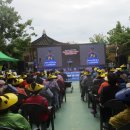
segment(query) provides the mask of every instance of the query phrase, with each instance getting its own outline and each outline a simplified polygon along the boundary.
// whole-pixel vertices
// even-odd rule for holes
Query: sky
[[[129,18],[130,14],[130,0],[13,0],[12,5],[22,18],[22,21],[27,21],[28,19],[32,19],[32,25],[34,28],[37,35],[37,37],[33,37],[32,40],[33,41],[37,39],[42,36],[43,32],[44,29],[46,33],[46,34],[53,39],[54,39],[61,42],[80,43],[86,43],[90,42],[88,38],[93,37],[94,34],[99,34],[107,35],[107,32],[112,29],[116,26],[117,21],[120,21],[122,25],[126,27],[130,26],[130,22]]]

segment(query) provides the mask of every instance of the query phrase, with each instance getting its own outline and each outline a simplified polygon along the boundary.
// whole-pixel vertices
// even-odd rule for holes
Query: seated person
[[[108,80],[106,76],[104,79],[104,81],[100,86],[98,90],[98,94],[99,96],[103,88],[108,86],[109,84],[108,85]]]
[[[57,76],[53,75],[55,74],[50,74],[47,79],[49,83],[48,82],[48,86],[53,94],[54,95],[52,100],[52,104],[50,104],[56,108],[56,109],[59,108],[59,95],[60,89],[57,82]]]
[[[0,126],[3,126],[11,128],[17,130],[21,129],[24,130],[31,130],[31,127],[27,120],[22,116],[23,115],[13,113],[10,111],[10,107],[11,109],[13,105],[17,103],[18,99],[18,98],[15,94],[11,93],[6,93],[8,94],[5,94],[1,96],[0,97]]]
[[[102,89],[101,93],[100,94],[100,103],[103,104],[109,100],[114,99],[115,99],[115,95],[117,91],[118,92],[120,90],[118,85],[117,84],[117,75],[114,73],[109,73],[107,77],[108,79],[108,83],[109,85],[103,88]]]
[[[30,97],[29,97],[23,102],[26,103],[30,103],[42,105],[46,107],[48,110],[48,100],[44,97],[40,95],[39,96],[39,92],[43,89],[44,85],[42,85],[38,84],[34,82],[30,84],[29,84],[27,88],[30,92],[31,93]],[[49,126],[49,122],[50,122],[49,118],[49,114],[51,113],[47,112],[45,114],[44,110],[42,114],[41,112],[41,117],[40,115],[39,120],[44,121],[42,122],[47,121],[48,123],[48,128]]]
[[[44,97],[48,100],[49,105],[51,105],[52,97],[53,99],[53,94],[49,88],[48,83],[49,82],[45,79],[37,78],[35,82],[41,85],[44,85],[43,89],[39,92],[40,95]]]
[[[61,75],[57,75],[57,83],[60,89],[59,95],[60,101],[61,102],[63,102],[63,98],[65,94],[65,84],[63,79]]]
[[[110,124],[115,128],[119,128],[123,126],[128,124],[129,122],[130,124],[130,88],[127,88],[123,89],[121,91],[117,92],[115,96],[116,98],[117,99],[123,101],[123,103],[127,104],[126,105],[126,109],[123,111],[114,116],[109,119],[109,124]]]
[[[85,72],[84,71],[83,76],[81,83],[81,87],[82,85],[81,90],[81,98],[84,102],[85,100],[84,101],[85,95],[87,97],[88,90],[89,86],[88,83],[88,78],[89,72]]]
[[[110,73],[112,72],[108,73],[107,77],[108,79],[108,83],[109,85],[103,88],[102,88],[99,99],[101,104],[103,105],[108,101],[112,99],[115,99],[115,94],[120,90],[119,87],[118,85],[117,87],[117,77],[115,73]],[[103,110],[102,116],[103,115],[102,117],[104,121],[104,122],[108,122],[109,119],[112,115],[112,110],[108,108],[104,107],[106,108],[102,108]]]

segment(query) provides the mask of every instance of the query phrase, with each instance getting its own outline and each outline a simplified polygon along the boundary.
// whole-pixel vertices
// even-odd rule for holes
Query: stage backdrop
[[[73,45],[66,45],[62,46],[62,61],[63,65],[62,63],[63,68],[69,68],[67,69],[71,68],[75,68],[80,66],[80,58],[79,45],[73,44],[75,45],[71,44]]]
[[[105,65],[105,57],[106,59],[105,50],[105,46],[104,44],[100,44],[94,43],[96,44],[70,44],[54,46],[41,47],[37,48],[37,60],[38,68],[62,68],[60,67],[67,69],[67,70],[71,70],[72,67],[74,71],[81,67],[87,67],[96,66]]]

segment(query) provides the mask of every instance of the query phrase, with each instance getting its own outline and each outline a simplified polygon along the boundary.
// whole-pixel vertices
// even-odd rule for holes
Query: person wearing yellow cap
[[[40,92],[44,87],[45,86],[40,84],[33,82],[32,83],[28,85],[28,88],[27,86],[28,92],[29,90],[31,94],[30,97],[29,97],[23,102],[26,104],[30,103],[33,104],[37,104],[42,105],[48,109],[48,100],[44,97],[39,94]],[[47,111],[46,114],[43,110],[43,114],[42,112],[39,118],[41,121],[46,122],[44,121],[48,122],[48,125],[50,121],[49,117],[49,113]]]
[[[88,76],[89,78],[90,73],[87,69],[86,71],[84,71],[81,83],[81,98],[84,102],[86,100],[84,98],[86,97],[87,100],[87,96],[89,85],[88,81],[89,82]]]
[[[100,95],[100,102],[103,104],[108,101],[108,100],[116,98],[115,97],[115,93],[120,90],[120,89],[117,83],[118,82],[118,78],[116,74],[114,73],[108,73],[107,77],[108,79],[108,83],[109,85],[103,88]]]
[[[18,105],[18,110],[24,100],[27,98],[27,93],[25,87],[23,86],[23,82],[24,80],[20,78],[16,78],[18,79],[14,79],[12,84],[14,84],[12,85],[16,88],[18,97],[19,98]]]
[[[12,113],[10,110],[13,106],[14,105],[17,103],[18,99],[18,98],[15,94],[11,93],[7,93],[1,96],[0,97],[0,126],[8,127],[13,129],[16,130],[22,129],[23,130],[31,130],[31,127],[27,120],[21,115],[20,114]]]
[[[107,76],[104,76],[104,82],[102,83],[101,84],[98,90],[98,94],[99,96],[103,88],[108,86],[109,85],[108,82]]]
[[[59,108],[59,95],[60,89],[57,82],[57,76],[52,74],[49,74],[48,77],[48,82],[49,80],[48,87],[49,87],[53,94],[54,95],[52,101],[53,99],[52,105],[53,105],[57,108]]]
[[[102,105],[108,101],[112,99],[115,99],[115,95],[120,89],[118,85],[117,84],[117,75],[114,73],[108,73],[107,77],[108,79],[108,83],[109,85],[103,88],[102,89],[101,93],[100,94],[100,102]],[[103,120],[106,121],[109,119],[107,118],[111,116],[111,110],[110,109],[104,108],[103,113]]]
[[[63,101],[63,98],[65,94],[65,83],[63,78],[59,73],[57,76],[57,83],[60,89],[59,96],[60,101],[59,99],[60,106]]]

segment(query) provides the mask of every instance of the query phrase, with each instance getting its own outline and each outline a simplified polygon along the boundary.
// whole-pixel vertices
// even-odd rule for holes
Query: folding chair
[[[45,106],[37,104],[27,103],[25,104],[23,104],[22,109],[22,113],[25,118],[30,122],[31,128],[34,124],[35,125],[38,127],[36,128],[40,130],[40,126],[41,128],[41,130],[46,130],[47,126],[47,122],[42,122],[44,121],[39,120],[39,115],[40,117],[41,113],[46,112],[44,113],[49,112],[50,112],[50,118],[52,129],[53,130],[54,130],[54,125],[53,112],[53,108],[51,107],[45,108]]]
[[[125,105],[120,101],[115,99],[112,99],[108,101],[102,105],[100,103],[100,130],[106,129],[109,130],[116,130],[115,128],[111,128],[113,127],[109,125],[108,122],[109,118],[114,115],[124,110],[125,109]]]
[[[112,108],[112,113],[113,115],[118,113],[122,111],[126,108],[125,105],[126,104],[122,104],[124,103],[116,99],[112,99],[110,100],[103,104],[105,105],[102,106],[110,108],[111,110]]]
[[[63,82],[65,83],[65,88],[68,89],[66,88],[71,88],[71,92],[72,94],[73,90],[72,82],[68,81]]]
[[[68,81],[63,82],[65,83],[65,91],[64,98],[66,103],[66,90],[67,88],[71,88],[71,94],[73,90],[72,82]]]
[[[98,92],[99,85],[92,85],[94,86],[90,86],[92,87],[88,89],[88,107],[89,109],[91,104],[92,108],[93,112],[92,112],[94,117],[96,117],[97,112],[97,108],[99,105],[99,99],[98,101],[99,97],[97,92]]]

